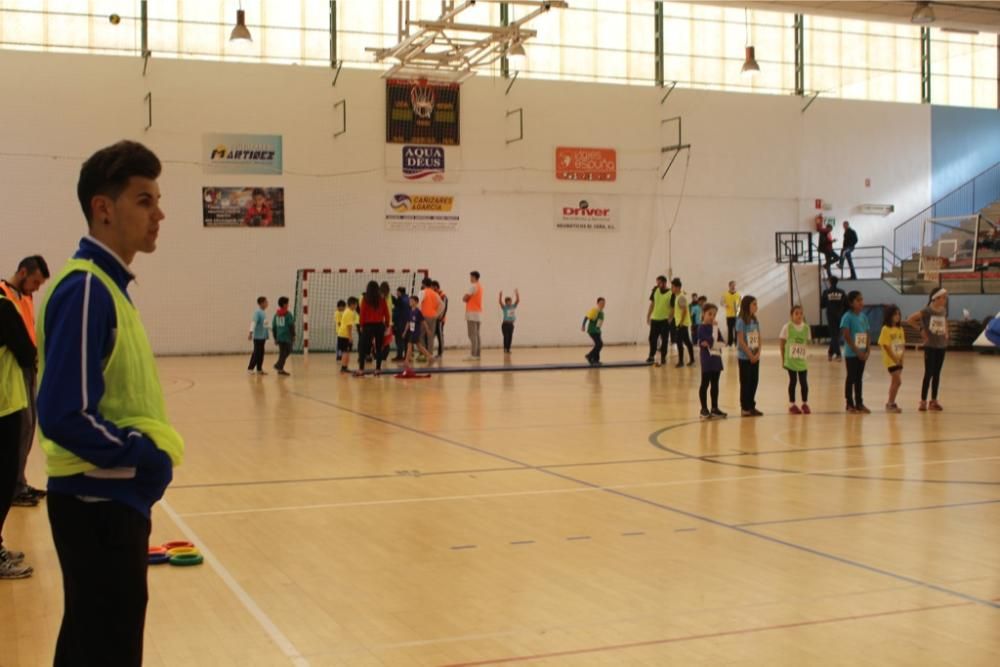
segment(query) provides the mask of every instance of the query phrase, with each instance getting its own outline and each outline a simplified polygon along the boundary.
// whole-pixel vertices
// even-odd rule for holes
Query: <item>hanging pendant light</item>
[[[521,71],[525,66],[527,58],[526,52],[519,37],[516,40],[512,42],[507,54],[507,58],[511,68],[516,71]]]
[[[756,60],[754,47],[750,45],[749,30],[749,22],[748,9],[745,7],[745,29],[746,33],[745,52],[745,60],[741,70],[741,75],[751,77],[760,72],[760,67]]]
[[[919,25],[927,25],[935,22],[936,17],[930,2],[917,2],[914,10],[911,16],[911,23]]]
[[[246,40],[252,42],[253,40],[251,34],[246,25],[245,17],[245,13],[240,2],[237,17],[236,24],[231,33],[230,37],[230,41]]]

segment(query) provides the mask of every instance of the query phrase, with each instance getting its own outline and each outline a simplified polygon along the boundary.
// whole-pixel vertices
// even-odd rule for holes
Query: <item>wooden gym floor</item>
[[[940,415],[915,411],[923,359],[910,351],[901,396],[902,415],[883,414],[887,377],[878,359],[868,364],[865,389],[872,416],[843,414],[843,368],[816,346],[811,354],[812,416],[786,415],[786,377],[772,349],[763,361],[759,419],[739,419],[736,363],[729,353],[722,381],[722,404],[729,420],[698,423],[697,368],[654,368],[448,375],[425,380],[355,379],[338,375],[333,355],[293,358],[290,378],[246,376],[244,357],[160,359],[171,417],[188,441],[187,460],[154,515],[153,542],[190,538],[206,553],[207,564],[194,568],[153,567],[146,639],[146,665],[933,665],[1000,665],[1000,357],[950,352],[945,362]],[[9,546],[27,551],[36,575],[27,581],[0,582],[0,666],[50,665],[61,612],[61,583],[43,507],[13,510],[5,533]],[[582,360],[583,349],[515,350],[515,364]],[[642,358],[645,348],[606,348],[605,360]],[[44,482],[37,450],[31,459],[31,482]],[[483,363],[500,363],[501,354],[487,349]]]

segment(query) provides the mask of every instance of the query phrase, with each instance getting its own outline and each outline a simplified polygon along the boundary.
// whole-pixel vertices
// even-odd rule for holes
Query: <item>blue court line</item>
[[[779,545],[828,560],[924,588],[994,609],[1000,609],[1000,602],[983,599],[935,584],[880,568],[824,551],[764,534],[742,527],[615,489],[610,489],[594,483],[550,470],[540,468],[513,458],[382,418],[338,405],[329,401],[294,391],[290,394],[354,415],[391,426],[466,450],[494,458],[602,492],[686,517],[774,544]]]
[[[613,369],[618,368],[639,368],[653,365],[644,361],[621,361],[619,362],[605,362],[598,366],[591,366],[590,364],[574,363],[537,364],[515,365],[459,366],[451,366],[447,367],[439,366],[413,366],[414,373],[441,374],[510,372],[569,370]],[[381,369],[381,375],[397,375],[402,372],[402,368]]]
[[[797,518],[742,523],[733,525],[739,527],[745,527],[786,524],[859,517],[915,512],[932,510],[968,507],[1000,503],[1000,499],[987,500],[925,506],[909,508],[902,508],[827,515],[821,515]]]

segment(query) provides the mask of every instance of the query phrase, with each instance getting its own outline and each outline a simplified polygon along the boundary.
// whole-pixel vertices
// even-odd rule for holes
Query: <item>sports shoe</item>
[[[755,408],[750,411],[752,416],[756,417],[763,416],[764,413],[763,413]]]
[[[348,373],[350,372],[348,367],[346,366],[341,366],[340,369],[340,373]]]
[[[887,403],[885,406],[885,411],[888,413],[893,413],[897,414],[903,412],[896,404],[892,403]]]
[[[649,357],[645,360],[647,364],[655,362],[654,361],[654,357]]]
[[[802,412],[799,407],[794,404],[792,404],[789,409],[789,413],[799,415],[797,414],[802,414]]]
[[[711,415],[714,417],[723,418],[727,418],[728,414],[722,411],[717,408],[715,408],[711,410]]]
[[[700,419],[705,420],[711,419],[711,414],[708,410],[704,409],[703,408],[700,412]]]
[[[807,403],[803,403],[801,407],[801,410],[802,414],[811,414],[811,410]]]
[[[14,497],[11,502],[11,506],[16,507],[36,507],[39,503],[39,498],[26,493],[22,493]]]
[[[292,375],[288,372],[283,370],[278,370],[277,373],[280,376],[288,376]]]
[[[859,412],[858,411],[855,407],[851,405],[847,405],[846,408],[846,412],[849,414],[856,414]]]
[[[22,552],[16,551],[10,551],[0,546],[0,563],[8,561],[18,564],[24,561],[26,555]]]
[[[748,410],[741,410],[741,416],[744,417],[748,417],[753,416],[752,411]]]
[[[47,491],[43,489],[40,489],[27,485],[25,493],[29,495],[39,499],[47,497]]]
[[[867,414],[871,414],[871,410],[866,406],[863,404],[861,404],[856,407],[858,413]]]
[[[936,400],[931,400],[928,405],[928,409],[931,411],[943,411],[943,406]]]
[[[357,370],[352,373],[353,377],[362,377],[366,375],[365,371],[358,369],[360,370]]]
[[[682,368],[684,367],[684,363],[682,362],[678,362],[680,363],[675,364],[675,368]]]
[[[926,412],[928,408],[927,403],[927,402],[923,400],[919,402],[918,411],[922,412]]]
[[[687,364],[687,366],[692,366],[695,364],[695,360],[693,359],[691,359]]]
[[[0,561],[0,580],[11,579],[9,580],[29,578],[33,572],[33,568],[20,562],[15,562],[8,560]]]
[[[262,370],[259,370],[255,372],[259,375],[265,375],[269,374],[267,372]]]

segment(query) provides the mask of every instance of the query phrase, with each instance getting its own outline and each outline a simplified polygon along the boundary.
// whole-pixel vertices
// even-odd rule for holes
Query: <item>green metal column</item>
[[[795,68],[795,95],[804,96],[805,92],[805,78],[804,73],[805,69],[804,56],[804,16],[801,14],[794,14],[794,46]]]
[[[931,104],[931,52],[930,27],[921,27],[921,102],[927,104]]]
[[[654,51],[655,75],[656,85],[660,87],[664,87],[665,79],[664,54],[664,23],[663,4],[662,0],[657,0],[654,5],[654,17],[655,25],[654,30],[655,44]]]
[[[505,50],[500,59],[500,66],[501,76],[504,78],[510,78],[510,64]],[[501,25],[505,27],[509,25],[509,4],[506,2],[500,2],[500,17]]]
[[[336,69],[338,65],[337,50],[337,4],[336,0],[330,0],[330,62],[331,68]]]

